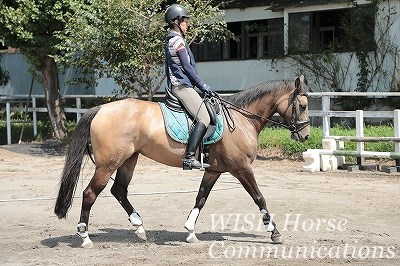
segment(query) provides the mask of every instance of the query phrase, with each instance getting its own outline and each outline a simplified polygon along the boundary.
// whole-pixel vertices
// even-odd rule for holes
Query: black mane
[[[270,93],[279,89],[283,89],[285,93],[286,92],[292,90],[295,82],[287,80],[281,80],[277,81],[268,81],[260,83],[254,86],[242,91],[226,97],[225,100],[239,107],[245,107],[254,101]]]

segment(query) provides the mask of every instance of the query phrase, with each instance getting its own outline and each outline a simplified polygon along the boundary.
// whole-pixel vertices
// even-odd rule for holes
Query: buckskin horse
[[[91,208],[98,196],[106,186],[112,174],[117,171],[111,192],[127,213],[138,237],[145,239],[146,235],[143,226],[143,220],[128,200],[127,194],[129,185],[140,154],[165,165],[182,168],[182,159],[186,145],[175,141],[166,133],[160,108],[157,103],[132,99],[124,99],[89,109],[81,118],[71,136],[54,211],[58,218],[65,218],[71,206],[79,177],[83,158],[87,152],[88,145],[90,141],[96,167],[92,178],[84,191],[80,219],[77,228],[78,234],[82,239],[82,247],[89,247],[93,245],[88,233],[89,216]],[[268,211],[265,199],[258,187],[251,166],[256,157],[259,133],[276,112],[282,117],[284,126],[290,130],[292,139],[303,142],[308,138],[310,131],[308,112],[307,86],[304,82],[304,77],[300,76],[293,81],[288,80],[263,82],[250,88],[221,99],[226,105],[237,128],[224,130],[221,140],[211,145],[209,157],[210,167],[205,169],[193,209],[189,213],[185,226],[189,233],[186,241],[191,242],[198,241],[194,231],[197,218],[218,178],[223,173],[228,172],[239,180],[259,208],[266,230],[270,232],[273,243],[282,243],[283,239]],[[225,116],[224,123],[228,121]]]

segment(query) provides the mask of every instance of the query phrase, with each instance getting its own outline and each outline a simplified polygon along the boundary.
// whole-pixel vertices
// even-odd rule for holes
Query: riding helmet
[[[171,24],[172,24],[173,20],[178,19],[179,23],[182,22],[183,18],[190,18],[190,16],[186,9],[181,5],[177,4],[174,4],[167,8],[167,9],[165,12],[165,21],[168,25]]]

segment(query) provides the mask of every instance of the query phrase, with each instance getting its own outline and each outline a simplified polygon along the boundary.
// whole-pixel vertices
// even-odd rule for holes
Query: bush
[[[308,149],[322,149],[322,140],[323,132],[321,127],[311,127],[311,131],[309,139],[306,142],[302,143],[292,140],[290,131],[284,128],[276,128],[273,127],[269,128],[265,128],[261,131],[259,141],[259,147],[263,149],[271,149],[280,150],[285,156],[298,158],[302,153]],[[364,135],[371,137],[394,137],[394,131],[393,127],[387,126],[367,126],[364,130]],[[369,142],[364,144],[365,150],[382,152],[380,151],[394,151],[394,144],[390,142]],[[341,126],[336,126],[330,129],[331,136],[355,136],[357,130]],[[347,141],[345,144],[345,150],[356,150],[356,143]]]

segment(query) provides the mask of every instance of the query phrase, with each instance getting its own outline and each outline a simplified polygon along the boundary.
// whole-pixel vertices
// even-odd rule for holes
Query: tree
[[[313,90],[320,91],[332,90],[337,92],[349,91],[349,86],[356,86],[355,91],[390,91],[396,90],[395,69],[399,67],[396,63],[396,55],[400,53],[400,48],[393,41],[393,25],[398,15],[393,7],[390,6],[390,1],[385,4],[382,1],[372,0],[370,4],[366,6],[358,6],[354,1],[353,5],[342,19],[341,25],[337,32],[341,33],[343,37],[341,42],[333,43],[323,51],[318,51],[298,53],[291,51],[284,60],[301,72],[306,72],[309,80],[315,86]],[[366,25],[365,21],[366,17],[371,18]],[[356,66],[357,72],[350,71]],[[347,50],[343,51],[344,46]]]
[[[82,70],[81,77],[74,81],[80,82],[86,80],[88,84],[93,85],[99,77],[111,77],[115,79],[116,83],[122,87],[122,94],[135,94],[140,98],[147,97],[149,101],[159,89],[165,77],[164,68],[164,54],[165,36],[167,32],[164,28],[164,13],[166,5],[164,0],[92,0],[75,6],[73,14],[68,20],[65,31],[60,33],[59,37],[64,41],[58,47],[65,52],[59,59],[63,65],[77,68]],[[211,1],[192,0],[188,1],[180,1],[188,10],[192,14],[191,25],[194,31],[188,34],[187,38],[192,41],[214,40],[223,38],[227,38],[231,36],[223,19],[224,13],[216,7],[211,5]],[[92,77],[89,81],[86,77]]]
[[[7,85],[7,84],[9,80],[9,75],[8,71],[2,69],[1,65],[0,67],[0,86],[4,86]],[[1,61],[2,53],[1,55],[0,53],[0,63]]]
[[[0,3],[0,37],[6,45],[19,48],[31,65],[33,74],[36,75],[41,82],[45,93],[48,112],[53,131],[53,135],[58,139],[62,139],[66,137],[65,116],[63,109],[60,103],[58,73],[57,65],[54,58],[58,51],[56,47],[60,40],[53,33],[64,29],[64,17],[70,10],[70,1],[58,0],[2,0]]]

